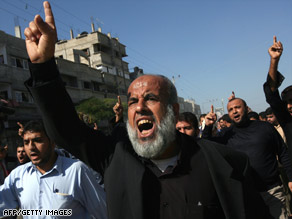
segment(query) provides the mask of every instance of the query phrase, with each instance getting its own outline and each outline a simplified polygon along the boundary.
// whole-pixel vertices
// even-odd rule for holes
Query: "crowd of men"
[[[245,100],[235,96],[233,91],[227,105],[228,114],[217,119],[212,106],[210,112],[198,118],[188,111],[180,114],[176,88],[169,79],[161,75],[143,75],[134,80],[130,85],[128,91],[128,118],[125,124],[122,118],[123,110],[120,97],[113,109],[116,115],[114,129],[110,135],[106,135],[96,127],[90,127],[80,120],[61,78],[54,59],[55,43],[58,38],[53,14],[49,2],[44,2],[45,21],[38,14],[25,30],[27,51],[31,62],[29,64],[31,76],[25,83],[41,113],[42,121],[31,121],[24,125],[20,124],[19,134],[23,141],[23,146],[17,148],[18,167],[8,173],[2,165],[7,148],[0,146],[0,185],[0,216],[7,216],[7,209],[40,210],[30,215],[22,211],[23,217],[55,217],[51,210],[56,210],[59,216],[70,216],[70,218],[153,219],[205,218],[248,219],[287,218],[291,215],[290,202],[290,193],[292,189],[292,86],[285,88],[280,97],[278,89],[284,77],[276,70],[284,47],[274,36],[273,44],[269,49],[271,61],[267,79],[264,85],[265,98],[271,107],[261,113],[252,112]],[[64,149],[57,150],[56,144]]]

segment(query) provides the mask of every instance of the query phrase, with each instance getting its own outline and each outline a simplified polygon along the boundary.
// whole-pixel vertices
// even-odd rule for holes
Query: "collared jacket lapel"
[[[221,204],[227,219],[228,218],[232,219],[236,218],[237,219],[242,219],[246,218],[245,215],[243,199],[242,182],[241,182],[243,175],[240,176],[241,173],[235,172],[233,168],[222,156],[216,149],[213,144],[213,142],[207,142],[202,140],[197,142],[202,150],[204,154],[208,164],[210,172],[212,178]]]

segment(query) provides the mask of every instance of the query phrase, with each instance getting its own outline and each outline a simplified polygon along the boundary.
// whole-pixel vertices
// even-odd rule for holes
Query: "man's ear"
[[[176,120],[177,121],[178,120],[179,112],[179,104],[177,103],[173,103],[175,104],[172,104],[173,109]]]

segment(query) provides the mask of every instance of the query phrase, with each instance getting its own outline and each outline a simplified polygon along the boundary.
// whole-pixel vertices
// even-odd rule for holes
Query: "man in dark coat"
[[[27,50],[32,64],[30,64],[31,77],[26,83],[40,110],[49,134],[55,141],[81,160],[85,161],[94,169],[103,175],[107,196],[108,214],[110,219],[146,219],[165,218],[169,219],[188,218],[226,218],[230,219],[257,218],[270,218],[268,211],[261,198],[255,190],[250,174],[249,162],[246,156],[217,144],[204,140],[197,141],[190,137],[176,131],[175,125],[179,110],[176,90],[171,81],[162,76],[144,75],[132,82],[128,90],[128,115],[127,130],[129,138],[113,136],[108,137],[99,131],[89,128],[80,121],[75,111],[74,107],[61,79],[53,57],[57,35],[52,12],[48,2],[44,2],[45,14],[45,23],[38,14],[25,31]]]
[[[285,134],[291,158],[292,158],[292,85],[285,88],[282,92],[280,97],[279,91],[278,89],[284,80],[284,76],[278,72],[278,66],[283,50],[283,46],[281,42],[277,40],[276,36],[274,36],[273,44],[268,50],[270,57],[270,65],[268,74],[267,79],[263,86],[266,99],[267,102],[271,107],[275,115]]]

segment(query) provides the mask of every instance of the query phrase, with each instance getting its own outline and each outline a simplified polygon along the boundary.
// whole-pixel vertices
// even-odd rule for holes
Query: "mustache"
[[[39,152],[38,150],[31,150],[29,153],[29,155],[33,154],[37,154],[38,156]]]

